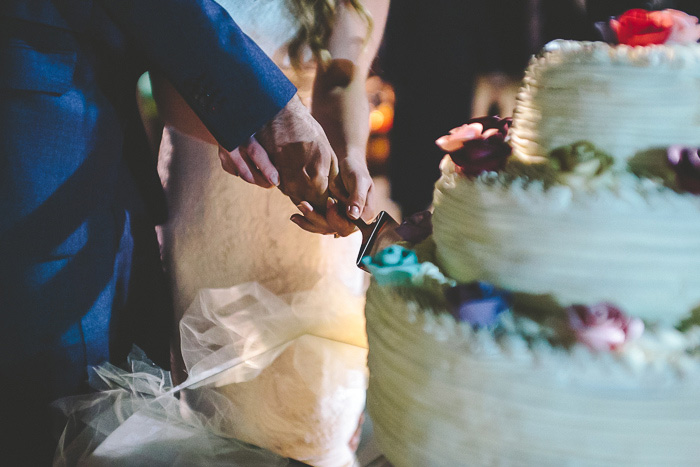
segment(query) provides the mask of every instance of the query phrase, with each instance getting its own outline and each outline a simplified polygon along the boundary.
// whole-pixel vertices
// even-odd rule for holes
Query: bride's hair
[[[329,40],[336,17],[338,4],[345,2],[355,9],[360,16],[367,22],[367,36],[368,38],[372,27],[372,19],[370,14],[364,7],[359,0],[287,0],[290,9],[299,23],[299,28],[295,36],[288,45],[288,52],[292,65],[296,68],[302,67],[304,50],[307,44],[316,60],[321,66],[327,65],[331,58],[327,49]]]

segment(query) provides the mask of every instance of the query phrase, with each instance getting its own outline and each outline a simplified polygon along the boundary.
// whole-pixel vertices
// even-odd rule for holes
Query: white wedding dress
[[[217,157],[217,147],[192,138],[172,128],[165,128],[159,156],[159,170],[167,196],[170,221],[158,230],[164,263],[172,279],[176,315],[181,318],[182,350],[190,380],[209,375],[202,387],[182,391],[179,400],[172,391],[168,375],[153,369],[138,351],[132,355],[132,372],[123,372],[109,365],[98,368],[92,378],[108,388],[93,399],[58,403],[64,412],[88,425],[89,433],[76,436],[69,428],[57,458],[57,465],[69,465],[79,458],[81,465],[288,465],[283,457],[249,450],[234,438],[313,465],[331,467],[350,466],[357,462],[348,444],[363,411],[367,381],[364,300],[367,276],[354,265],[361,241],[359,233],[341,239],[304,232],[289,220],[297,207],[276,188],[265,190],[224,172]],[[289,74],[308,104],[314,72],[296,74],[284,63],[285,45],[295,33],[294,20],[284,0],[219,0],[248,35]]]
[[[187,136],[172,128],[165,128],[159,156],[159,171],[165,187],[171,221],[160,230],[164,261],[173,280],[176,314],[181,315],[194,298],[198,289],[227,287],[249,281],[259,282],[274,293],[279,294],[308,290],[322,277],[332,277],[338,280],[338,287],[347,288],[357,295],[362,295],[367,277],[354,266],[361,239],[359,233],[340,239],[305,232],[288,219],[298,211],[291,201],[277,189],[261,189],[223,171],[215,147]],[[297,86],[303,99],[309,101],[313,74],[306,72],[299,75],[284,65],[284,46],[292,37],[295,31],[293,20],[283,0],[220,0],[220,4],[225,7],[245,32],[285,69]]]

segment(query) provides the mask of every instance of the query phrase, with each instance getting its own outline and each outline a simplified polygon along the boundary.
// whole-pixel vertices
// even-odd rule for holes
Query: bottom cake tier
[[[369,371],[368,408],[380,447],[394,466],[523,465],[696,465],[700,456],[700,366],[698,356],[700,330],[697,326],[683,332],[671,327],[648,326],[642,337],[614,352],[595,352],[580,344],[558,345],[538,322],[512,314],[503,317],[497,331],[456,321],[434,291],[405,285],[380,285],[374,279],[368,290],[366,312],[369,347]]]

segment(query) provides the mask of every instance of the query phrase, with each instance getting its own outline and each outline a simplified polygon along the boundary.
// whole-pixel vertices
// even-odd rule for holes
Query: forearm
[[[318,74],[314,86],[312,105],[312,114],[323,128],[336,154],[340,160],[350,157],[364,160],[367,142],[369,135],[369,105],[365,89],[366,73],[364,73],[347,60],[334,60],[328,69]],[[346,78],[344,83],[342,77]]]
[[[179,131],[200,140],[213,144],[218,144],[216,140],[211,134],[206,127],[195,113],[173,86],[163,75],[157,72],[151,72],[150,76],[152,84],[153,94],[158,110],[160,116],[165,124],[175,128]]]
[[[389,4],[389,0],[363,0],[363,4],[372,17],[373,23],[368,35],[367,24],[356,12],[346,5],[339,9],[338,17],[328,46],[332,59],[331,63],[324,69],[319,70],[314,85],[312,104],[312,113],[322,126],[340,160],[346,157],[361,158],[364,163],[367,140],[369,136],[369,106],[365,86],[371,64],[376,54],[384,29]]]
[[[221,145],[230,151],[245,141],[264,124],[271,119],[290,101],[296,90],[269,58],[246,36],[223,9],[212,0],[96,0],[96,6],[102,6],[114,21],[149,60],[151,68],[164,74]]]

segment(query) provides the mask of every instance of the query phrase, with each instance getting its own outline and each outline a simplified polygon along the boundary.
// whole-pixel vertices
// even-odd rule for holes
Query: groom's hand
[[[285,108],[276,115],[274,119],[257,132],[255,137],[268,154],[272,163],[279,173],[279,188],[298,206],[303,200],[321,209],[325,208],[329,192],[329,181],[338,175],[338,161],[321,126],[311,115],[309,110],[303,104],[296,94]]]
[[[228,151],[220,145],[218,153],[223,169],[227,172],[233,175],[238,176],[247,182],[264,188],[268,188],[279,185],[279,174],[270,160],[268,155],[262,146],[252,136],[248,141],[232,151]]]

